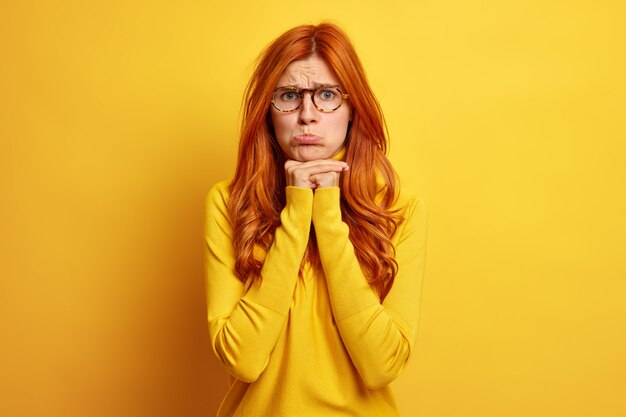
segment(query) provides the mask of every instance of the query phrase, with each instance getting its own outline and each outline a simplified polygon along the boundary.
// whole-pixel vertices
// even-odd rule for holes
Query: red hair
[[[260,280],[263,260],[255,255],[255,245],[267,252],[273,241],[274,231],[280,224],[280,214],[285,205],[285,179],[284,166],[285,158],[269,123],[270,99],[281,75],[291,62],[316,55],[325,60],[334,71],[349,98],[352,111],[352,121],[347,134],[345,160],[351,169],[341,174],[341,197],[342,219],[349,227],[349,237],[354,247],[356,256],[367,279],[377,289],[382,301],[390,289],[398,269],[391,238],[403,218],[391,209],[396,197],[396,175],[386,156],[387,146],[387,130],[381,108],[368,84],[364,69],[347,35],[334,24],[323,23],[317,26],[311,25],[298,26],[281,35],[264,50],[257,60],[256,68],[246,88],[243,103],[243,115],[236,173],[230,187],[228,210],[233,229],[233,242],[236,256],[235,273],[248,287],[254,282]],[[314,266],[320,262],[313,227],[311,237],[307,251],[308,258]]]

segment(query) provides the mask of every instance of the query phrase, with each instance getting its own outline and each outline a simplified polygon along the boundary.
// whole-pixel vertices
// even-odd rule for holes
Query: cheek
[[[288,118],[282,117],[276,119],[275,125],[279,131],[284,131],[288,129],[289,127],[289,123]]]
[[[297,123],[297,118],[295,122],[293,120],[292,114],[277,114],[273,112],[271,116],[274,132],[279,143],[284,141],[286,137],[289,137],[295,123]]]
[[[339,134],[343,134],[347,129],[350,120],[349,115],[350,114],[345,114],[343,115],[338,115],[336,116],[340,116],[333,120],[332,121],[332,129]]]

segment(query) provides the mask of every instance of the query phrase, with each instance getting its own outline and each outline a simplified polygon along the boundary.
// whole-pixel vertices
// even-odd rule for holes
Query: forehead
[[[318,56],[313,55],[305,59],[293,61],[287,67],[279,79],[277,86],[284,86],[288,85],[303,88],[311,88],[321,84],[339,84],[339,81],[327,62]]]

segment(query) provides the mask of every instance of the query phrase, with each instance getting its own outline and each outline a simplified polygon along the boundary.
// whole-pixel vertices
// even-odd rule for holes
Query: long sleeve
[[[413,198],[404,211],[405,220],[396,231],[396,258],[399,268],[392,288],[382,304],[377,295],[366,280],[355,254],[354,248],[349,238],[348,224],[342,222],[339,187],[317,189],[314,196],[312,217],[334,317],[343,342],[356,368],[364,382],[370,389],[377,389],[390,383],[401,373],[408,359],[416,339],[426,251],[427,217],[425,207],[420,200]]]
[[[206,200],[205,235],[205,277],[209,331],[214,352],[230,373],[244,382],[254,382],[267,366],[270,356],[288,316],[300,265],[308,242],[311,219],[313,193],[310,189],[291,187],[286,188],[286,205],[281,214],[281,225],[276,229],[273,243],[266,255],[261,273],[262,281],[258,287],[255,283],[244,295],[244,285],[234,274],[235,257],[232,242],[232,230],[227,211],[227,191],[223,182],[211,188]]]

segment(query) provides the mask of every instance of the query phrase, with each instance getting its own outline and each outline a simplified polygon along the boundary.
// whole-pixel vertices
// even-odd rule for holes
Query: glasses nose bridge
[[[304,106],[304,102],[306,101],[306,94],[309,93],[310,95],[310,99],[313,106],[317,109],[318,109],[316,102],[315,104],[314,96],[317,90],[317,88],[311,88],[307,89],[301,89],[300,92],[300,105],[297,107]]]

